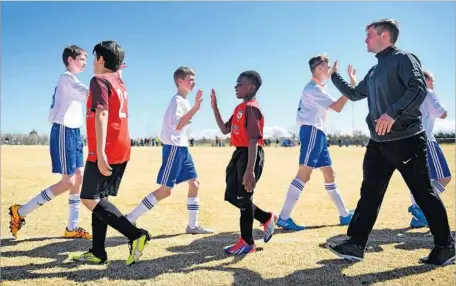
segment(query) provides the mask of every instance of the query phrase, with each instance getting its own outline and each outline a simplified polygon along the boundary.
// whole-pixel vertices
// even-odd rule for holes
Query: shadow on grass
[[[413,228],[404,228],[400,229],[374,229],[371,233],[366,248],[367,248],[366,253],[379,252],[383,251],[382,245],[396,244],[394,248],[404,250],[430,249],[434,246],[433,241],[433,237],[428,230],[428,233],[416,232],[412,232]],[[327,242],[336,242],[344,240],[347,236],[343,234],[329,238]],[[324,243],[318,246],[322,248],[326,248],[328,244]],[[452,232],[453,237],[456,235]]]
[[[367,285],[427,272],[432,271],[434,267],[423,265],[417,265],[380,272],[347,276],[342,272],[352,264],[341,259],[322,260],[318,262],[319,267],[308,269],[298,270],[287,276],[276,278],[264,279],[260,273],[244,268],[235,268],[236,264],[246,256],[229,256],[224,253],[223,248],[237,240],[239,233],[225,232],[199,238],[187,245],[180,245],[167,248],[171,255],[149,260],[143,260],[130,267],[125,265],[125,260],[110,261],[106,266],[96,266],[90,269],[80,269],[85,267],[78,263],[63,263],[67,257],[64,253],[71,251],[84,251],[90,247],[90,241],[74,240],[64,240],[26,251],[6,251],[1,254],[5,257],[19,256],[52,258],[54,261],[42,264],[29,264],[18,266],[7,266],[2,269],[2,280],[7,281],[19,281],[40,278],[62,278],[77,282],[88,282],[106,278],[118,280],[151,280],[161,275],[174,273],[185,274],[194,273],[200,271],[216,271],[233,274],[234,284],[284,285]],[[432,247],[432,237],[425,237],[419,233],[409,233],[404,236],[399,235],[408,229],[399,230],[374,230],[371,237],[374,248],[381,245],[400,242],[411,245],[422,239],[427,247]],[[107,247],[117,246],[128,242],[122,236],[107,239]],[[220,261],[217,266],[204,266],[205,263]],[[146,252],[153,251],[153,241],[144,251]],[[60,271],[51,273],[42,273],[51,268]],[[341,239],[343,236],[337,236],[330,239],[332,241]],[[125,259],[128,255],[126,247],[125,252]],[[417,237],[417,239],[410,239],[410,237]],[[260,233],[255,232],[255,236]]]
[[[225,254],[222,248],[235,242],[238,238],[238,233],[220,233],[215,235],[205,236],[194,241],[188,245],[180,246],[175,246],[168,248],[172,255],[150,260],[142,260],[138,263],[130,267],[125,265],[125,261],[128,256],[127,239],[123,237],[109,237],[106,242],[106,247],[125,245],[125,260],[108,261],[107,266],[98,266],[104,269],[91,269],[77,270],[78,266],[84,265],[76,262],[64,263],[68,257],[67,252],[87,251],[91,246],[91,240],[61,240],[31,250],[5,251],[1,252],[3,257],[14,257],[21,256],[31,258],[52,258],[52,262],[41,264],[29,264],[21,266],[6,266],[2,268],[2,280],[7,281],[19,281],[29,279],[63,277],[78,282],[92,281],[107,277],[124,280],[131,280],[152,279],[160,274],[170,273],[185,272],[188,268],[209,262],[232,258],[228,264],[234,264],[245,256],[232,257]],[[51,268],[57,268],[62,271],[55,273],[38,273]],[[153,240],[144,251],[153,251]],[[24,241],[41,241],[38,237]],[[109,256],[109,247],[107,251]]]

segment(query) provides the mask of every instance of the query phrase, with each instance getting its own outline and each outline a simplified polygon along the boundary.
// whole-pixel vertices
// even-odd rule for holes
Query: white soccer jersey
[[[324,132],[326,131],[327,110],[331,104],[335,102],[335,101],[327,92],[326,88],[318,84],[312,79],[304,88],[301,99],[299,103],[296,120],[299,126],[304,125],[308,125],[313,126]]]
[[[179,95],[176,95],[172,97],[164,116],[163,123],[161,132],[160,139],[162,143],[167,145],[182,146],[188,146],[189,140],[190,124],[188,124],[180,130],[175,130],[182,117],[190,111],[191,107],[190,102],[185,98]]]
[[[422,114],[422,120],[426,134],[428,140],[432,141],[436,141],[433,133],[435,118],[438,118],[446,112],[446,108],[441,102],[435,94],[433,90],[429,89],[428,88],[426,96],[423,102],[420,107],[420,111]]]
[[[55,89],[49,114],[48,119],[50,123],[55,123],[63,125],[70,128],[78,128],[82,126],[83,122],[83,105],[87,99],[89,88],[80,82],[73,74],[68,71],[66,71],[60,75],[57,85]]]

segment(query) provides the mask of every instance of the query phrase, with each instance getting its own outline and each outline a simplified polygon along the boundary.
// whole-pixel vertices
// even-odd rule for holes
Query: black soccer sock
[[[100,258],[106,256],[105,243],[108,225],[104,222],[94,213],[92,213],[92,247],[91,252],[96,256]]]
[[[94,214],[98,216],[101,220],[118,231],[125,236],[131,241],[137,239],[142,236],[142,231],[134,225],[112,204],[107,200],[101,200],[96,206],[93,211]]]
[[[241,236],[246,243],[250,245],[254,245],[253,234],[253,229],[254,213],[253,206],[254,206],[252,202],[242,205],[240,208],[241,213],[240,222]]]
[[[268,213],[264,211],[258,207],[254,204],[252,202],[253,208],[254,218],[258,221],[264,225],[271,217],[273,215],[270,213]]]

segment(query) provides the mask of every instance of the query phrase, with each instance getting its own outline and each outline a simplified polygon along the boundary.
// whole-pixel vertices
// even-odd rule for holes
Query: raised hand
[[[203,97],[203,92],[202,90],[198,90],[195,98],[195,102],[194,106],[198,108],[200,108],[201,104],[201,103],[203,100],[202,95]]]
[[[218,108],[217,101],[216,92],[213,88],[211,91],[211,107],[214,109]]]
[[[336,72],[338,72],[338,60],[336,60],[333,65],[330,71],[330,74],[332,74]]]
[[[350,78],[350,84],[352,87],[356,86],[357,82],[356,75],[356,69],[352,67],[354,66],[350,64],[348,67],[348,70],[347,70],[349,78]]]

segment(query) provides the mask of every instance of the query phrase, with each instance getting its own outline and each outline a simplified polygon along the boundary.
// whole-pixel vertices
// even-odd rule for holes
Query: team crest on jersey
[[[239,110],[236,116],[237,121],[238,121],[242,118],[243,112],[243,110]]]

